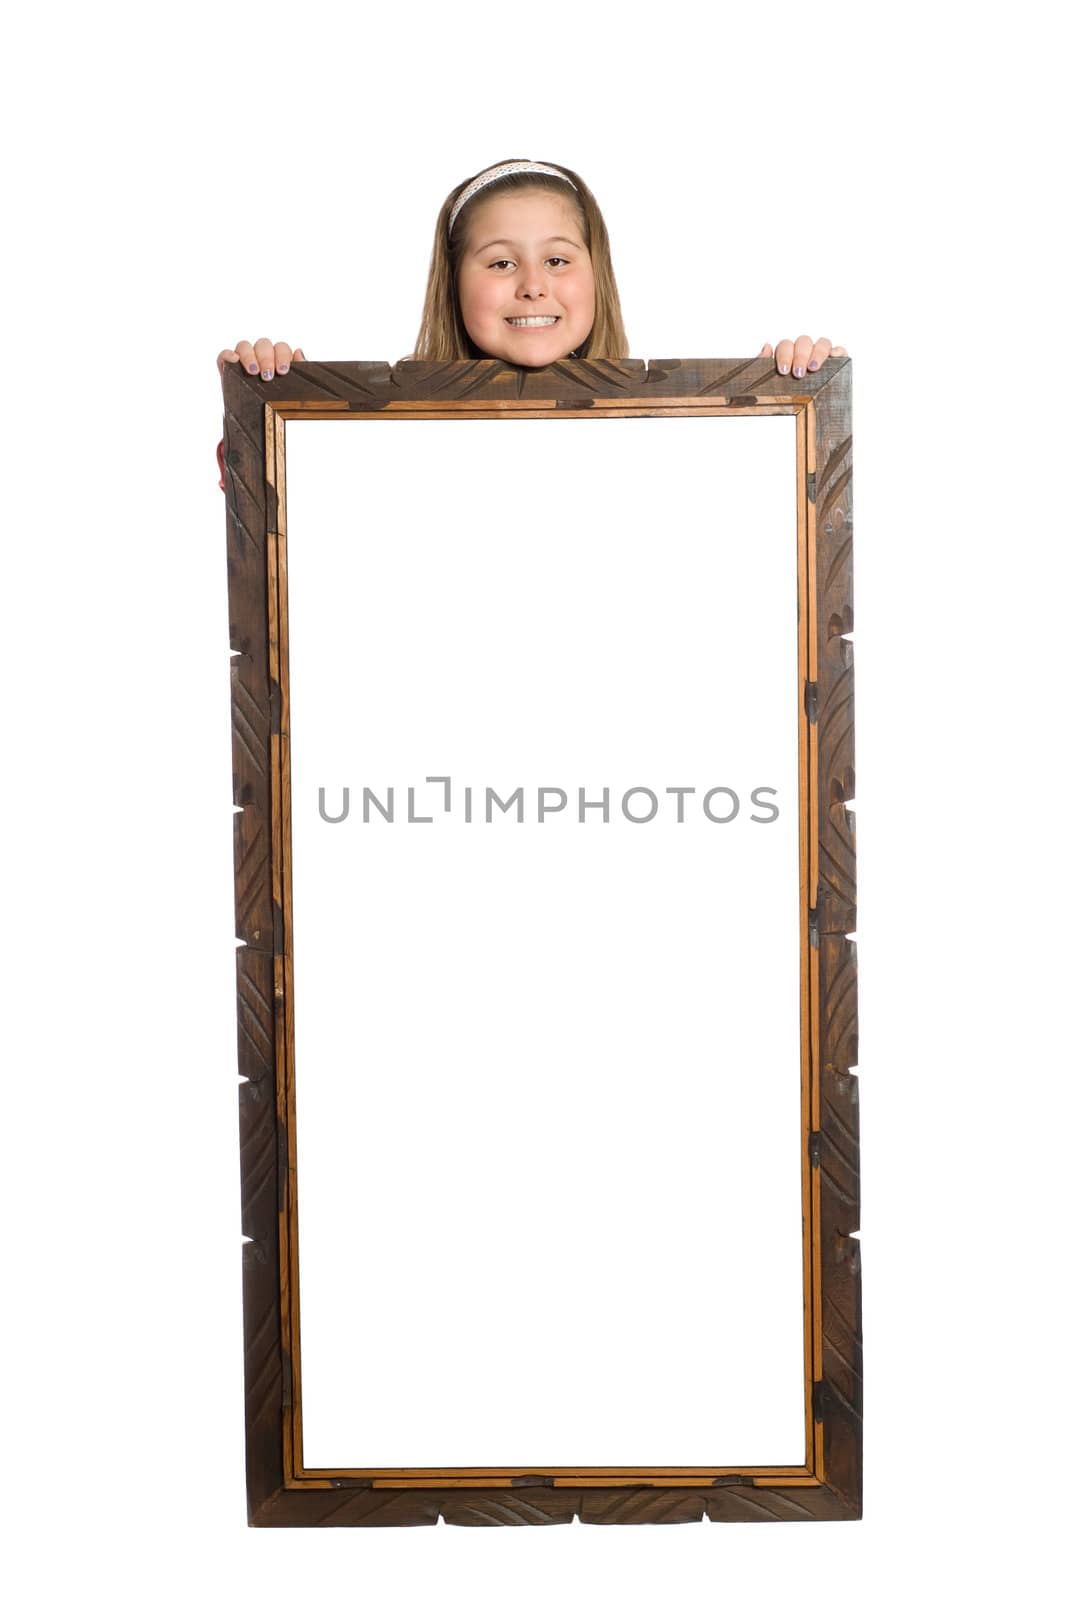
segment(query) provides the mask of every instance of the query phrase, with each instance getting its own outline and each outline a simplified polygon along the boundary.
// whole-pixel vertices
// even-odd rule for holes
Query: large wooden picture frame
[[[245,1356],[245,1420],[249,1521],[254,1526],[474,1525],[718,1521],[843,1520],[861,1516],[861,1360],[856,993],[853,768],[850,362],[838,358],[801,380],[779,376],[770,360],[567,361],[533,372],[495,361],[442,363],[304,362],[268,384],[229,364],[224,379],[236,906]],[[797,507],[800,1076],[798,1150],[803,1238],[806,1406],[804,1462],[630,1471],[613,1467],[475,1469],[321,1470],[303,1467],[292,1021],[291,822],[285,423],[302,418],[380,423],[418,418],[718,417],[725,423],[737,415],[794,417]],[[697,1331],[691,1351],[714,1386],[715,1349],[701,1348]]]

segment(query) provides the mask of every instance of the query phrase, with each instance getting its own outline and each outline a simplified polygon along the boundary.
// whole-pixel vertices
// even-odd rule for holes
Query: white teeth
[[[558,321],[558,317],[552,316],[548,317],[542,316],[535,317],[523,317],[506,319],[511,326],[523,327],[549,326]]]

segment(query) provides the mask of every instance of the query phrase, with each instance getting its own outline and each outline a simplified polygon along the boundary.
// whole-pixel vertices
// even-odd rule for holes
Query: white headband
[[[466,202],[483,187],[511,173],[534,172],[556,176],[569,184],[572,188],[576,188],[572,180],[552,166],[530,160],[522,160],[501,164],[484,172],[467,185],[458,197],[452,209],[448,224],[448,238],[457,215]]]

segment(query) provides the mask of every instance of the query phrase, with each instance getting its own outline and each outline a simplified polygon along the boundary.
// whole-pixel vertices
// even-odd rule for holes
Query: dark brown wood
[[[536,1489],[529,1491],[468,1494],[446,1491],[354,1489],[301,1491],[281,1488],[251,1512],[250,1523],[255,1526],[414,1526],[444,1522],[465,1526],[533,1526],[580,1521],[593,1524],[691,1523],[695,1521],[758,1522],[854,1520],[859,1513],[825,1484],[808,1488],[776,1490],[750,1488],[671,1491],[658,1488],[591,1490]]]
[[[861,1422],[862,1392],[860,1252],[856,1235],[860,1226],[858,1083],[851,1069],[858,1061],[857,965],[855,943],[845,936],[856,928],[855,815],[844,806],[855,794],[853,644],[842,636],[853,630],[852,459],[850,424],[850,363],[844,359],[822,390],[814,411],[816,456],[816,541],[818,790],[819,870],[816,915],[819,944],[820,1129],[819,1134],[822,1371],[818,1395],[823,1437],[823,1477],[847,1502],[861,1507]]]
[[[841,1520],[861,1515],[861,1304],[860,1300],[856,973],[854,816],[845,806],[854,795],[851,550],[850,363],[838,358],[800,380],[780,377],[768,359],[565,362],[536,372],[499,362],[301,363],[269,385],[229,364],[224,375],[232,728],[234,783],[239,1068],[248,1507],[250,1524],[264,1526],[405,1526],[446,1521],[475,1526],[635,1522]],[[807,640],[799,689],[800,789],[809,794],[811,858],[804,861],[803,1000],[810,1045],[802,1073],[808,1101],[803,1130],[810,1377],[807,1463],[731,1470],[715,1481],[691,1481],[694,1469],[664,1469],[648,1481],[599,1482],[606,1469],[569,1469],[560,1483],[538,1474],[502,1478],[465,1469],[458,1481],[395,1487],[344,1468],[341,1479],[302,1469],[290,1173],[293,1128],[290,1048],[284,1052],[285,904],[277,863],[283,855],[287,709],[276,573],[283,549],[277,447],[285,417],[343,417],[384,412],[421,416],[481,416],[794,414],[799,425],[800,619]]]

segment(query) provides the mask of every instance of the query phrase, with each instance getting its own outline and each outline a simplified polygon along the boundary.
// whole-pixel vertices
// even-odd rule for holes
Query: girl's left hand
[[[845,357],[848,353],[844,347],[832,346],[830,340],[823,337],[814,342],[804,334],[794,341],[782,340],[775,346],[774,357],[779,373],[785,375],[790,372],[795,378],[819,369],[826,357]],[[771,357],[773,353],[771,343],[766,343],[760,353],[762,357]]]

